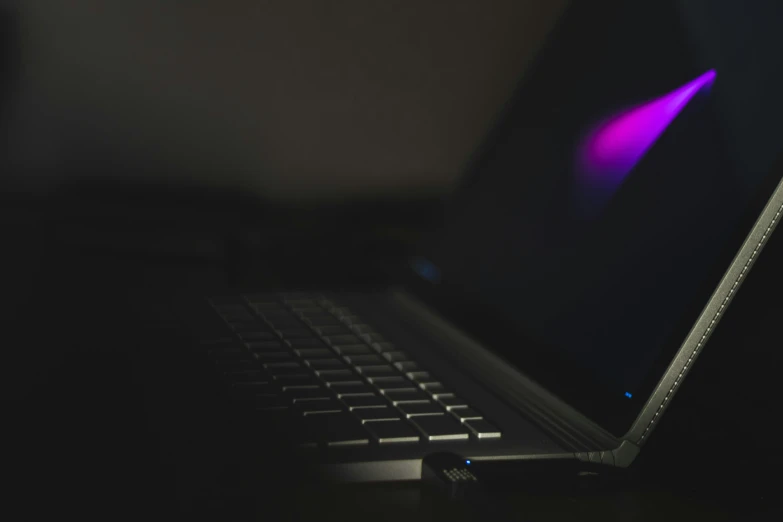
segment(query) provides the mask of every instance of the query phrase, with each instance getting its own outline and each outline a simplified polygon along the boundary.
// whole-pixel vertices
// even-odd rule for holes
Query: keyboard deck
[[[209,302],[233,332],[232,338],[206,345],[218,369],[235,400],[248,402],[260,415],[280,416],[301,424],[294,432],[297,446],[384,445],[447,441],[488,440],[501,438],[501,432],[478,411],[448,389],[429,371],[421,366],[404,350],[388,341],[352,311],[332,298],[308,294],[267,294],[214,298]]]

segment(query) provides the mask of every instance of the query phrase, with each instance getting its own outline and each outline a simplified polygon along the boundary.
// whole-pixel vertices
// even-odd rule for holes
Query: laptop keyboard
[[[453,393],[430,372],[419,365],[404,349],[389,342],[351,310],[332,299],[312,294],[269,294],[210,299],[211,305],[233,331],[234,342],[221,342],[208,345],[213,360],[236,400],[245,402],[257,411],[271,416],[282,415],[300,425],[294,431],[298,444],[305,446],[387,445],[445,441],[483,441],[501,438],[501,431],[479,412]]]

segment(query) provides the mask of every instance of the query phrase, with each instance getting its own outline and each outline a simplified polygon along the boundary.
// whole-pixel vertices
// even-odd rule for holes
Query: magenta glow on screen
[[[579,174],[582,181],[594,186],[600,186],[612,191],[619,186],[627,175],[644,156],[666,129],[697,93],[714,82],[716,75],[715,70],[710,70],[685,85],[663,96],[626,110],[609,118],[591,129],[580,145],[577,158]]]

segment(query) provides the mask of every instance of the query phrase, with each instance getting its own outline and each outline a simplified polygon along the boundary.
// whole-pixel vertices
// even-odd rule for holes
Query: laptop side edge
[[[389,293],[390,303],[402,316],[426,329],[441,344],[449,347],[449,357],[457,366],[497,395],[516,410],[530,419],[576,459],[612,465],[621,465],[635,456],[638,451],[633,445],[618,439],[497,356],[403,288],[396,288]],[[619,448],[626,456],[620,459]]]
[[[781,180],[754,225],[732,262],[656,387],[623,439],[641,447],[647,440],[716,327],[783,215],[783,180]],[[777,169],[781,168],[778,162]]]

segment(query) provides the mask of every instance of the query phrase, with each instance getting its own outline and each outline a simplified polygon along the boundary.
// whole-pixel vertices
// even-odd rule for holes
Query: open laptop
[[[214,297],[209,300],[222,329],[203,341],[233,396],[252,405],[252,414],[290,427],[292,441],[338,479],[356,481],[419,479],[424,455],[449,450],[470,459],[578,459],[615,466],[628,466],[646,443],[783,214],[783,169],[777,158],[783,139],[778,121],[783,110],[773,93],[783,91],[781,72],[750,56],[777,55],[770,38],[753,39],[765,29],[764,2],[757,3],[759,25],[746,35],[740,27],[716,29],[715,20],[732,20],[717,2],[574,2],[550,37],[537,62],[475,157],[465,182],[407,267],[407,284],[375,294],[258,293]]]

